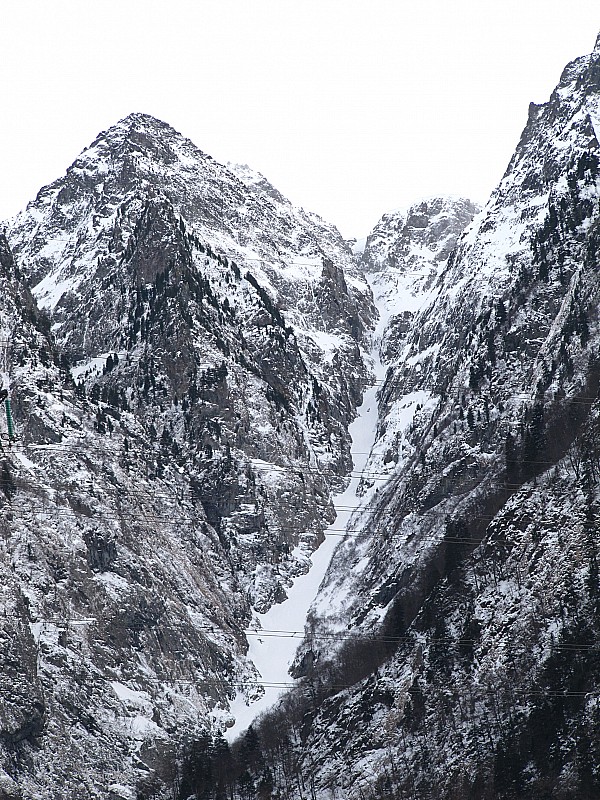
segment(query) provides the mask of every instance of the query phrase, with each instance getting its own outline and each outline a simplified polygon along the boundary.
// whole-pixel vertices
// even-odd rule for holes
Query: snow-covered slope
[[[313,330],[343,335],[351,329],[358,334],[368,319],[368,289],[354,265],[351,253],[335,228],[314,215],[295,207],[258,174],[245,167],[225,168],[165,123],[143,114],[132,114],[96,138],[60,179],[40,191],[35,201],[9,225],[9,239],[19,261],[34,284],[34,292],[41,306],[53,312],[56,337],[76,355],[89,353],[107,334],[100,315],[93,316],[93,302],[81,303],[92,281],[108,281],[120,262],[146,201],[158,195],[168,199],[190,230],[217,253],[237,262],[243,270],[250,269],[260,284],[266,286],[277,306],[304,336],[310,337]],[[343,288],[342,267],[351,293],[348,301],[338,294],[333,305],[326,292],[333,281]],[[73,320],[75,308],[83,309],[94,326],[90,333]],[[319,348],[320,336],[312,346]],[[347,349],[355,344],[344,342]]]
[[[28,362],[19,373],[20,353],[11,349],[6,368],[15,377],[13,409],[23,436],[11,449],[19,480],[3,511],[23,627],[20,644],[44,701],[34,723],[9,736],[2,758],[27,797],[75,796],[82,785],[91,796],[132,795],[149,781],[167,782],[172,757],[188,740],[232,722],[228,704],[238,690],[256,697],[262,690],[243,631],[253,615],[283,599],[295,576],[303,574],[334,513],[330,494],[341,487],[351,464],[348,429],[369,373],[361,352],[374,311],[369,288],[337,230],[297,208],[246,169],[243,181],[163,123],[136,113],[101,135],[57,182],[43,190],[7,228],[20,271],[32,281],[41,316],[30,296],[31,316],[39,319],[64,378],[36,378]],[[16,300],[2,316],[10,342],[30,338]],[[28,403],[45,410],[31,414]]]
[[[383,461],[395,463],[393,478],[381,491],[367,522],[371,534],[382,525],[394,530],[394,559],[376,559],[358,580],[371,584],[375,607],[386,604],[404,582],[396,570],[404,573],[409,563],[420,564],[425,551],[436,552],[435,538],[442,538],[447,517],[464,516],[473,499],[495,494],[494,485],[505,483],[507,435],[522,459],[536,406],[546,407],[546,424],[563,413],[570,397],[587,396],[595,382],[594,345],[589,340],[595,325],[595,264],[596,218],[598,213],[597,144],[592,135],[599,97],[596,68],[599,51],[568,66],[549,103],[532,114],[507,173],[485,208],[463,234],[396,349],[396,363],[391,363],[380,396],[382,427],[413,398],[416,411],[406,438],[395,438],[392,424]],[[358,597],[364,615],[364,585],[350,592]],[[372,461],[372,474],[385,472],[385,463]],[[556,445],[556,456],[564,454],[569,441]],[[422,544],[418,533],[425,524],[428,540]],[[381,548],[379,535],[369,547]]]
[[[407,343],[414,334],[414,321],[418,314],[440,292],[440,280],[459,237],[479,208],[465,198],[437,197],[419,201],[407,209],[385,214],[368,237],[360,263],[370,284],[379,316],[374,331],[369,355],[375,377],[375,389],[381,389],[387,378],[396,371],[408,371],[415,363],[410,357]],[[362,509],[351,518],[348,525],[351,535],[339,552],[345,554],[333,564],[310,613],[310,628],[313,636],[318,627],[322,636],[346,629],[351,620],[347,615],[354,605],[363,603],[363,596],[353,596],[351,588],[344,585],[348,568],[355,570],[361,563],[361,554],[353,547],[359,516],[366,508],[368,514],[377,494],[398,469],[398,463],[414,454],[414,447],[410,439],[410,430],[415,417],[426,412],[431,399],[431,393],[419,387],[383,401],[382,391],[371,404],[377,415],[376,428],[366,453],[356,453],[361,459],[361,483],[358,488]],[[324,657],[326,639],[320,643],[319,658]],[[380,624],[380,614],[378,610],[374,616],[374,624]],[[298,660],[306,657],[304,645],[300,650]]]
[[[437,290],[437,282],[456,243],[458,237],[479,209],[475,204],[465,198],[433,197],[419,201],[406,209],[386,213],[368,236],[360,263],[371,282],[379,314],[379,327],[381,334],[380,355],[387,366],[402,360],[403,350],[402,343],[412,325],[413,316]]]
[[[600,186],[599,144],[600,36],[593,53],[568,65],[548,103],[530,109],[529,120],[505,176],[483,210],[460,237],[407,326],[384,350],[389,366],[379,399],[382,415],[379,437],[364,484],[372,503],[356,514],[344,545],[337,550],[310,623],[299,670],[306,683],[251,733],[233,756],[248,769],[258,793],[267,768],[284,797],[412,798],[593,798],[600,793],[597,650],[600,639],[597,520],[600,491],[598,461],[599,318]],[[373,251],[375,267],[394,250],[386,243]],[[252,767],[242,756],[253,742]]]
[[[40,797],[109,796],[111,785],[135,786],[149,768],[160,772],[161,759],[173,749],[179,725],[201,731],[226,707],[231,677],[247,670],[241,626],[249,605],[223,539],[208,520],[206,509],[191,494],[189,481],[178,463],[153,442],[140,415],[119,403],[85,398],[49,335],[48,321],[39,315],[2,237],[0,251],[4,291],[1,312],[5,333],[3,361],[9,381],[16,440],[3,433],[2,478],[2,662],[0,692],[1,784],[6,797]]]
[[[366,241],[361,266],[372,289],[378,316],[367,358],[372,367],[374,383],[365,393],[358,415],[349,430],[352,441],[353,463],[352,480],[344,492],[334,498],[337,516],[327,533],[327,544],[314,555],[315,567],[296,584],[285,603],[274,606],[260,618],[260,625],[269,632],[261,638],[259,629],[251,638],[251,653],[269,687],[264,697],[248,706],[241,699],[237,701],[236,727],[227,733],[229,740],[245,729],[258,713],[267,709],[290,683],[288,667],[294,658],[299,636],[309,613],[312,637],[317,632],[315,619],[319,606],[327,610],[327,636],[332,634],[331,622],[335,607],[339,609],[339,626],[346,605],[344,592],[337,592],[335,582],[320,591],[316,607],[310,608],[337,542],[347,528],[353,533],[353,513],[358,503],[368,507],[372,493],[364,491],[364,476],[376,470],[386,470],[385,454],[390,445],[385,439],[392,434],[397,439],[412,421],[418,398],[404,398],[401,412],[394,406],[387,415],[385,408],[378,409],[376,393],[389,365],[398,363],[402,356],[401,339],[409,334],[411,317],[429,298],[458,237],[478,209],[466,199],[441,197],[419,202],[406,211],[386,214]],[[306,642],[296,654],[294,672],[301,675],[303,659],[307,658]],[[277,637],[278,630],[290,630],[289,638]],[[256,176],[255,183],[264,182],[263,176]],[[394,464],[386,468],[391,474]],[[377,477],[378,486],[383,474]]]
[[[1,261],[11,288],[0,307],[10,340],[24,342],[6,361],[22,441],[3,460],[4,624],[4,656],[0,787],[8,797],[132,796],[380,800],[394,797],[483,799],[593,797],[600,795],[598,716],[600,596],[598,573],[600,284],[599,40],[593,53],[569,65],[547,104],[530,108],[528,123],[505,175],[486,206],[461,233],[476,210],[468,201],[433,198],[384,217],[365,245],[361,268],[334,228],[295,208],[250,168],[219,165],[162,122],[134,114],[104,134],[8,228],[18,265],[3,242]],[[334,517],[330,499],[350,467],[349,426],[366,382],[379,378],[377,438],[362,475],[361,498],[308,619],[305,641],[293,667],[300,685],[230,749],[215,734],[226,721],[235,689],[259,694],[258,676],[246,654],[245,624],[281,598]],[[17,270],[31,277],[37,298],[50,317],[39,316]],[[76,384],[50,335],[50,327],[75,366]],[[374,331],[373,293],[381,312]]]
[[[149,388],[164,401],[145,405],[146,424],[174,436],[180,448],[186,435],[195,448],[208,447],[215,458],[236,441],[262,494],[298,496],[291,469],[308,470],[311,497],[317,494],[327,503],[327,485],[351,466],[345,429],[359,400],[366,371],[358,345],[373,313],[369,289],[337,231],[314,216],[292,206],[265,179],[246,168],[236,168],[241,178],[209,157],[166,124],[145,115],[133,114],[100,136],[54,184],[41,190],[36,200],[9,225],[9,237],[22,267],[31,278],[39,304],[51,314],[54,336],[75,362],[77,372],[108,393],[127,395],[127,402],[147,401]],[[114,352],[122,356],[105,381],[87,369]],[[195,410],[195,397],[203,391],[207,376],[217,408]],[[260,590],[262,611],[282,589],[278,583]],[[263,511],[246,503],[245,517],[257,520]],[[276,546],[294,545],[294,535]],[[231,496],[222,504],[236,504]]]

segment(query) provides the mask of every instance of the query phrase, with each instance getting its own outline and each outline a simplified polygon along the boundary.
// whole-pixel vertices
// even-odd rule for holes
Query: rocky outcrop
[[[568,66],[548,103],[533,109],[508,171],[481,213],[467,200],[436,198],[384,217],[366,244],[362,263],[379,306],[379,351],[364,357],[376,316],[367,282],[335,229],[290,205],[261,175],[219,165],[162,122],[135,113],[102,135],[8,227],[19,261],[0,238],[0,260],[7,288],[0,300],[7,377],[20,439],[5,446],[0,475],[3,676],[0,686],[0,794],[22,798],[159,796],[260,797],[430,798],[595,797],[600,793],[596,650],[600,635],[597,528],[600,493],[599,423],[600,167],[598,148],[600,49]],[[336,552],[310,616],[296,668],[300,686],[230,749],[220,737],[236,687],[259,692],[244,630],[254,614],[282,599],[293,577],[303,571],[333,512],[329,498],[351,465],[347,429],[372,366],[381,378],[379,428],[362,481],[363,503]],[[39,313],[22,277],[31,278]]]
[[[294,577],[304,572],[333,512],[329,496],[351,467],[347,429],[369,372],[361,352],[374,313],[370,291],[337,231],[264,186],[245,183],[162,122],[135,113],[99,137],[58,181],[46,188],[8,228],[16,260],[2,239],[0,255],[12,291],[3,293],[0,319],[8,343],[3,368],[9,380],[18,439],[12,442],[3,483],[7,559],[2,574],[26,601],[15,633],[17,662],[6,665],[15,696],[6,684],[0,696],[2,764],[25,797],[76,796],[82,785],[90,796],[119,796],[173,783],[172,758],[187,740],[231,724],[228,707],[238,685],[252,695],[261,692],[244,633],[254,614],[283,599]],[[25,285],[30,279],[40,311]]]
[[[371,504],[351,521],[352,532],[335,554],[309,623],[300,671],[305,684],[252,731],[261,771],[248,767],[257,790],[267,768],[285,797],[300,797],[305,786],[314,796],[447,798],[592,797],[598,794],[597,659],[593,656],[599,637],[596,517],[600,491],[597,456],[600,327],[597,312],[600,288],[596,266],[600,249],[600,167],[598,157],[600,45],[592,54],[569,64],[549,102],[533,110],[507,172],[481,214],[443,255],[438,270],[416,264],[415,272],[432,279],[424,293],[414,292],[413,316],[386,342],[382,359],[388,367],[379,398],[384,415],[363,485]],[[370,269],[377,272],[391,253],[406,258],[406,235],[422,237],[431,219],[419,206],[400,219],[397,240],[372,248]]]

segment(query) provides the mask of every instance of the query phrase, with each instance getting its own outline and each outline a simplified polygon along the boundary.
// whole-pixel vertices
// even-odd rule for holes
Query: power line
[[[242,680],[234,679],[230,681],[210,679],[174,678],[168,678],[172,682],[170,688],[178,684],[191,685],[200,688],[243,689],[249,687],[258,687],[280,689],[330,690],[339,691],[356,687],[358,683],[369,679],[369,677],[353,683],[320,683],[317,678],[312,684],[309,678],[304,684],[300,678],[298,682],[274,682],[246,679]],[[477,694],[485,696],[499,696],[503,691],[524,696],[563,697],[578,697],[582,698],[600,695],[600,690],[595,688],[589,691],[580,691],[561,689],[535,689],[524,687],[509,686],[496,689],[488,688],[484,689],[478,688]],[[165,679],[153,678],[145,678],[139,683],[157,683],[164,686]],[[417,693],[421,694],[422,690],[418,687],[411,686],[401,690],[409,694]],[[130,682],[136,683],[136,679],[130,679]]]
[[[158,498],[181,506],[183,502],[194,503],[198,501],[202,502],[203,495],[199,492],[188,488],[180,493],[172,493],[160,492],[152,488],[137,491],[121,487],[117,488],[95,484],[88,487],[74,486],[67,484],[56,484],[51,487],[37,485],[38,489],[42,490],[48,489],[55,493],[71,493],[87,489],[91,492],[97,491],[104,495],[125,501],[130,500],[143,500],[151,503]],[[527,490],[527,483],[510,482],[498,483],[489,482],[486,487],[493,490],[513,494],[522,489]],[[324,511],[330,508],[338,512],[373,511],[372,506],[367,504],[327,504],[321,506]],[[52,501],[49,498],[41,501],[41,510],[50,512],[50,506],[53,505],[52,513],[59,511],[64,507],[56,504],[56,500]],[[445,497],[450,497],[449,490],[456,485],[462,486],[462,481],[458,478],[442,483],[447,493]],[[71,506],[71,513],[80,514],[91,519],[99,519],[93,509],[80,512]],[[498,515],[477,515],[469,514],[469,519],[492,520],[496,519]],[[86,499],[90,502],[98,502],[104,499],[93,494]],[[162,514],[144,513],[138,513],[140,517],[156,516],[162,520]],[[369,480],[375,477],[366,473],[355,476]],[[131,514],[125,510],[119,510],[115,516]],[[392,474],[388,476],[381,476],[382,480],[396,477]],[[430,515],[426,510],[421,516],[427,519]],[[406,508],[405,512],[410,513],[418,509]],[[257,506],[256,511],[265,511],[263,507]],[[28,487],[20,487],[24,495]],[[297,471],[290,468],[289,472],[293,473]],[[298,530],[295,526],[289,530]],[[10,507],[15,508],[14,502]],[[77,496],[72,499],[77,500]]]
[[[149,523],[153,522],[174,523],[172,514],[160,513],[153,511],[104,510],[96,514],[93,510],[81,510],[76,508],[56,505],[56,501],[47,500],[21,510],[26,513],[44,515],[50,519],[61,516],[67,518],[74,516],[83,517],[93,522],[131,520]],[[103,487],[99,490],[110,497],[120,498],[125,502],[131,499],[151,503],[158,498],[180,505],[185,501],[193,502],[201,497],[193,491],[180,495],[155,492],[150,487],[146,492]],[[417,541],[431,541],[464,544],[481,544],[484,537],[474,538],[467,536],[451,537],[433,537],[424,535],[418,537]],[[322,531],[325,536],[370,535],[367,526],[359,528],[343,528],[337,529],[327,526]],[[368,505],[334,505],[323,506],[323,510],[330,508],[338,512],[352,513],[358,511],[371,512],[373,508]],[[525,484],[513,483],[496,484],[490,483],[487,488],[512,494],[520,489],[527,488]],[[186,520],[192,524],[202,523],[206,520],[186,512],[177,515],[177,523]],[[469,520],[494,521],[498,515],[469,514]],[[303,533],[295,527],[278,525],[275,521],[274,530],[281,532]],[[76,487],[60,484],[55,489],[66,492],[75,491]],[[393,534],[384,539],[388,541],[404,537],[403,534]],[[432,515],[425,512],[421,517],[426,520]],[[318,532],[305,530],[304,534],[311,533],[318,536]],[[17,507],[14,503],[10,506],[14,511]],[[412,509],[405,509],[406,513],[411,513]],[[440,516],[440,512],[436,512],[434,516]],[[47,488],[39,485],[41,489]]]
[[[309,643],[313,641],[347,641],[355,643],[411,644],[418,645],[422,643],[418,637],[423,636],[426,644],[444,644],[460,646],[475,646],[480,643],[480,639],[461,637],[457,638],[447,637],[427,637],[425,631],[415,631],[413,635],[395,636],[386,636],[366,634],[314,633],[303,631],[279,629],[247,629],[239,632],[247,636],[254,636],[258,638],[295,639]],[[45,625],[83,626],[96,624],[99,620],[95,617],[83,618],[73,618],[63,616],[57,617],[28,620],[28,622]],[[549,649],[579,652],[586,652],[600,650],[600,642],[565,642],[555,641],[545,644]],[[106,621],[109,629],[139,631],[151,629],[155,626],[131,623],[121,623],[117,621]],[[215,625],[194,625],[193,629],[218,634],[234,634],[238,631],[217,629]],[[21,615],[5,611],[1,616],[22,619]]]
[[[152,511],[129,511],[123,508],[115,510],[95,512],[91,510],[81,510],[70,506],[58,505],[54,501],[38,502],[36,506],[30,505],[22,511],[55,516],[82,516],[89,520],[98,522],[104,519],[121,520],[125,518],[147,521],[159,521],[166,522],[173,521],[172,516]],[[183,496],[171,495],[151,491],[145,492],[113,489],[107,487],[100,490],[110,496],[120,498],[125,502],[129,500],[143,500],[150,503],[157,498],[164,499],[180,506],[183,501],[193,502],[199,499],[199,495],[193,492]],[[339,505],[334,504],[323,506],[323,512],[330,508],[338,512],[351,513],[359,511],[372,512],[370,505]],[[325,525],[324,534],[364,533],[366,526],[358,528],[334,528]],[[521,484],[487,484],[491,489],[513,493],[518,488],[523,488]],[[187,512],[183,512],[178,515],[178,521],[185,519],[193,523],[204,522],[204,518],[200,518]],[[469,514],[469,520],[492,521],[497,519],[499,515]],[[273,521],[276,530],[298,532],[298,528],[294,526],[282,526]],[[463,542],[480,541],[466,536],[462,536],[454,540]],[[426,511],[422,515],[422,519],[428,519],[432,516],[440,516],[440,512],[430,513]],[[71,491],[74,487],[58,486],[61,491]],[[411,513],[414,509],[403,509],[407,513]],[[10,508],[14,510],[18,507],[13,503]],[[262,508],[256,508],[257,513],[265,510]],[[454,537],[448,537],[445,541],[452,541]],[[449,517],[448,511],[443,517]],[[462,519],[461,514],[456,519]],[[420,540],[429,537],[419,537]],[[394,538],[393,534],[388,538]]]
[[[130,512],[104,513],[96,517],[91,517],[84,512],[58,507],[51,510],[44,507],[39,507],[29,510],[31,514],[40,517],[46,517],[47,521],[60,517],[67,519],[77,516],[83,517],[91,522],[114,521],[112,522],[135,521],[146,523],[179,524],[183,521],[194,523],[205,523],[204,519],[199,520],[190,516],[178,515],[175,520],[172,515],[160,514],[147,514]],[[424,535],[418,537],[414,543],[418,544],[422,542],[431,543],[464,545],[473,544],[483,544],[483,538],[439,536],[438,537]],[[335,537],[344,538],[374,537],[372,533],[365,529],[330,529],[326,528],[322,533],[325,538]],[[319,536],[318,532],[305,531],[300,532],[295,528],[285,526],[281,527],[276,526],[274,531],[267,529],[261,530],[263,534],[276,532],[287,533],[299,533],[301,537],[311,533],[314,537]],[[376,536],[383,541],[391,542],[406,538],[404,534],[392,534],[387,537]],[[74,552],[74,546],[53,547],[54,551],[58,550],[69,553]],[[251,533],[259,533],[258,530]]]
[[[36,509],[24,509],[33,513],[44,514],[50,517],[79,515],[95,521],[112,520],[123,521],[124,519],[137,520],[144,522],[171,522],[172,518],[156,512],[135,513],[124,510],[109,513],[105,511],[98,516],[73,508],[68,509],[56,506],[51,508],[44,503]],[[101,492],[121,497],[126,501],[132,498],[137,498],[151,503],[158,498],[179,504],[186,500],[193,501],[200,498],[196,492],[187,490],[185,494],[174,494],[160,493],[150,487],[143,491],[126,490],[107,487],[102,487]],[[329,528],[324,531],[325,536],[339,535],[343,536],[358,532],[363,535],[368,535],[366,528],[352,529],[335,529]],[[446,537],[443,541],[449,543],[472,544],[481,544],[482,538],[460,537]],[[491,489],[510,492],[523,488],[524,484],[516,483],[505,483],[503,484],[488,484]],[[369,506],[360,505],[333,505],[334,510],[347,512],[362,511],[370,511]],[[60,484],[51,488],[67,492],[74,491],[76,487]],[[496,516],[470,515],[470,519],[475,519],[493,521]],[[365,479],[379,478],[377,474],[363,472],[356,476]],[[200,522],[197,518],[188,514],[178,516],[194,524]],[[418,541],[442,541],[441,537],[429,537],[421,536]],[[285,468],[276,466],[272,469],[279,471],[289,470],[294,473],[299,472],[294,467]],[[298,532],[297,528],[276,526],[279,531]],[[552,464],[553,462],[532,462],[526,463]],[[394,475],[386,475],[381,478],[387,480]],[[393,536],[389,539],[403,538],[401,535]]]
[[[306,464],[288,465],[263,463],[259,464],[251,460],[239,465],[244,469],[250,469],[255,472],[272,472],[291,473],[296,475],[309,474],[343,480],[347,478],[357,478],[369,480],[388,480],[393,477],[398,463],[394,463],[394,470],[387,472],[379,472],[366,469],[360,470],[353,469],[345,475],[319,467]],[[121,450],[117,453],[114,448],[87,445],[83,447],[76,446],[78,442],[71,443],[67,442],[52,444],[17,444],[13,442],[10,446],[9,452],[22,452],[26,450],[37,452],[62,453],[69,455],[86,455],[91,452],[109,453],[120,458],[134,458],[139,455],[132,444],[128,451]],[[559,460],[548,460],[521,459],[516,455],[514,461],[518,464],[532,464],[552,466],[558,465],[559,461],[569,456],[566,452]],[[482,456],[495,457],[501,461],[507,460],[505,454],[500,452],[481,452]],[[349,455],[379,455],[364,451],[351,451]],[[164,455],[160,450],[147,452],[148,456]],[[415,450],[409,456],[414,457],[419,451]],[[212,459],[206,459],[207,466],[211,463]],[[475,460],[474,465],[479,465]]]
[[[311,641],[322,639],[354,642],[360,644],[371,642],[378,642],[390,644],[421,644],[412,637],[393,637],[347,636],[342,637],[333,635],[300,635],[296,632],[279,632],[270,632],[270,637],[283,638],[297,637],[310,645]],[[300,682],[283,682],[252,680],[239,680],[223,681],[169,677],[173,684],[183,683],[187,685],[220,687],[232,687],[261,686],[265,688],[304,688]],[[564,643],[556,642],[545,645],[552,651],[573,652],[594,652],[600,649],[600,645],[596,643]],[[588,691],[542,690],[523,689],[511,686],[508,691],[518,693],[581,697],[597,694],[597,690]],[[479,640],[426,637],[425,644],[442,644],[460,646],[476,646]],[[36,620],[43,625],[59,623],[68,629],[69,625],[92,624],[92,620],[72,620],[65,618],[58,620]],[[147,630],[149,626],[140,626],[112,623],[108,626],[112,629],[138,631]],[[330,689],[342,690],[357,685],[353,684],[323,684]],[[244,635],[252,635],[268,638],[269,631],[244,631]],[[208,630],[215,632],[214,628],[199,627],[195,630]],[[145,678],[143,680],[152,682],[159,679]],[[496,694],[485,690],[484,694]],[[173,651],[174,653],[188,651]]]

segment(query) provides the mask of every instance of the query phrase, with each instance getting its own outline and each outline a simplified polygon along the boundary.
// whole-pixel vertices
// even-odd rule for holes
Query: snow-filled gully
[[[236,721],[234,726],[227,731],[227,738],[231,740],[248,727],[257,716],[275,703],[277,699],[285,690],[282,684],[289,686],[292,680],[288,672],[303,633],[307,614],[329,565],[334,550],[340,539],[339,531],[346,529],[353,511],[361,501],[356,493],[360,479],[360,474],[364,471],[375,436],[378,414],[376,385],[366,390],[355,420],[348,428],[352,441],[353,463],[353,476],[345,491],[333,496],[333,505],[339,509],[335,520],[325,531],[325,540],[311,556],[312,565],[309,571],[297,579],[288,591],[288,597],[283,603],[274,605],[267,613],[255,615],[265,635],[249,632],[249,656],[258,670],[265,685],[264,694],[248,706],[243,695],[239,694],[233,702],[230,710]],[[283,634],[271,635],[278,631],[297,632],[296,636]],[[380,377],[378,368],[375,376]]]
[[[387,367],[381,360],[380,348],[387,328],[395,317],[406,312],[416,313],[431,295],[432,264],[425,263],[420,273],[397,270],[392,273],[370,273],[366,275],[379,316],[372,340],[373,346],[367,358],[371,361],[376,384],[366,391],[354,422],[349,427],[353,457],[353,477],[345,491],[333,497],[334,506],[339,509],[336,519],[326,531],[325,541],[311,557],[312,566],[308,573],[298,578],[288,593],[288,599],[256,618],[262,631],[248,631],[249,655],[257,668],[265,685],[264,695],[248,706],[244,695],[240,693],[229,708],[236,721],[226,736],[231,740],[248,727],[252,720],[275,703],[277,699],[293,682],[288,671],[303,635],[307,614],[316,597],[336,546],[340,541],[340,531],[346,531],[355,508],[369,504],[374,492],[368,491],[360,497],[356,494],[361,475],[371,457],[370,472],[377,463],[377,452],[385,442],[383,438],[374,448],[379,414],[376,393],[385,378]],[[418,407],[426,406],[430,398],[426,392],[415,392],[398,399],[397,408],[388,408],[387,413],[396,415],[389,422],[396,438],[408,428]],[[325,612],[335,598],[322,596],[324,609],[319,609],[318,600],[314,607]],[[435,268],[439,274],[445,262],[441,262]],[[407,353],[399,351],[399,358],[406,359]],[[385,466],[378,464],[378,472],[385,472]]]
[[[370,493],[361,498],[357,494],[361,474],[365,469],[375,438],[378,420],[377,390],[386,372],[381,362],[379,352],[380,337],[389,319],[389,314],[381,314],[374,336],[371,357],[376,384],[365,391],[362,404],[357,411],[357,417],[349,427],[352,442],[353,476],[345,491],[333,496],[333,504],[338,510],[335,520],[325,531],[325,540],[311,556],[312,566],[308,572],[296,579],[285,602],[275,605],[267,613],[255,615],[264,634],[256,631],[248,631],[249,649],[248,655],[258,670],[265,685],[263,696],[247,705],[245,696],[240,692],[229,708],[236,722],[225,734],[230,741],[247,728],[257,716],[272,706],[293,682],[288,672],[303,635],[307,615],[330,563],[334,551],[340,540],[340,531],[345,531],[356,507],[368,501]]]

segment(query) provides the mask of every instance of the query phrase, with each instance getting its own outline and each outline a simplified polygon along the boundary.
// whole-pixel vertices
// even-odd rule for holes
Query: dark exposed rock
[[[87,775],[101,797],[107,774],[118,775],[113,785],[143,786],[139,771],[156,762],[164,741],[174,752],[196,731],[223,724],[238,678],[256,678],[243,631],[253,615],[284,599],[292,577],[302,571],[333,515],[329,495],[351,466],[348,430],[368,372],[361,352],[374,311],[370,292],[337,230],[294,206],[246,169],[241,180],[164,123],[136,113],[98,137],[57,182],[44,188],[10,228],[16,262],[4,238],[0,243],[0,260],[11,288],[0,301],[0,317],[20,346],[8,357],[14,414],[20,437],[6,492],[5,546],[8,557],[1,575],[25,591],[38,642],[37,667],[29,702],[6,706],[4,742],[20,759],[12,774],[35,797],[74,796]],[[40,313],[24,282],[34,282]],[[68,753],[61,765],[55,753]],[[327,331],[336,332],[330,348]]]

